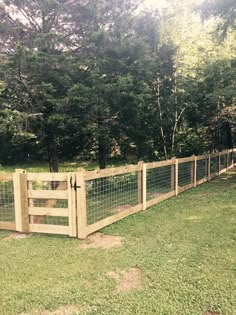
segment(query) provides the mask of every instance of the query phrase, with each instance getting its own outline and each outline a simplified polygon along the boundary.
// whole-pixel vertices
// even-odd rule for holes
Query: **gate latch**
[[[73,185],[72,180],[72,176],[70,179],[70,187],[74,189],[76,192],[77,188],[81,188],[81,186],[77,186],[76,180]]]

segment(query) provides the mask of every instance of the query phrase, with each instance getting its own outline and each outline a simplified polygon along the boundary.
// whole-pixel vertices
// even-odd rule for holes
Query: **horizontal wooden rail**
[[[114,168],[110,168],[102,170],[88,171],[85,172],[85,180],[90,180],[95,179],[112,176],[120,175],[124,174],[137,172],[142,170],[142,165],[131,165],[127,166]]]
[[[54,199],[63,200],[68,198],[68,191],[60,190],[28,190],[28,198],[35,199]]]
[[[170,198],[176,195],[176,192],[174,191],[167,193],[155,198],[156,199],[154,199],[147,201],[147,207],[150,207],[160,202]]]
[[[67,181],[68,177],[68,173],[27,173],[27,180],[30,181]]]
[[[16,230],[16,226],[15,222],[10,222],[0,221],[0,229],[9,230]]]
[[[68,208],[55,208],[37,207],[29,207],[29,215],[33,215],[48,216],[63,217],[67,217],[69,216],[69,212]]]
[[[205,160],[209,158],[209,155],[203,155],[199,156],[196,156],[196,160],[198,161],[201,160]]]
[[[208,181],[208,177],[198,180],[197,179],[197,183],[196,181],[197,185],[199,185]]]
[[[148,163],[146,165],[146,169],[151,169],[155,168],[168,166],[170,165],[174,165],[176,163],[175,160],[165,160],[167,161],[163,161]]]
[[[29,232],[45,233],[49,234],[53,234],[68,235],[69,233],[69,227],[67,226],[52,225],[46,224],[29,224]]]
[[[223,168],[225,169],[221,169],[219,173],[220,175],[228,170],[226,169],[228,168]]]
[[[216,152],[211,154],[211,158],[218,157],[219,156],[219,152]]]
[[[136,206],[129,208],[129,209],[114,215],[110,217],[108,217],[100,221],[93,224],[87,226],[86,229],[86,234],[88,235],[100,229],[118,221],[133,214],[138,212],[142,210],[142,204]]]
[[[181,158],[179,158],[178,161],[179,164],[190,162],[194,162],[195,160],[195,156],[191,156],[193,157]]]
[[[180,194],[181,193],[189,189],[194,187],[194,183],[191,183],[187,185],[180,187],[180,185],[178,190]]]
[[[0,181],[12,181],[13,179],[13,173],[0,173]]]

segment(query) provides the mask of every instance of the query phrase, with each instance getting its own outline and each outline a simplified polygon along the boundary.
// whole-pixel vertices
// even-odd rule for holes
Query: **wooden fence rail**
[[[14,173],[0,173],[0,229],[13,230],[26,233],[33,232],[59,234],[63,234],[84,239],[90,234],[139,211],[143,211],[152,206],[162,201],[175,196],[182,192],[208,181],[225,172],[236,165],[236,148],[211,154],[190,157],[150,163],[139,162],[138,164],[101,170],[87,171],[80,169],[72,173],[29,173],[19,169]]]

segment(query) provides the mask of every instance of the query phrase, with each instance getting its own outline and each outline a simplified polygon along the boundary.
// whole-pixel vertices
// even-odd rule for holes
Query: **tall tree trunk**
[[[175,65],[175,70],[173,75],[174,79],[174,87],[173,91],[174,95],[174,100],[175,116],[175,120],[172,132],[171,143],[171,157],[173,156],[175,147],[175,135],[177,128],[178,120],[179,122],[178,115],[178,105],[177,88],[177,70]]]
[[[99,137],[98,150],[98,154],[99,168],[101,169],[105,169],[106,167],[106,146],[105,139],[103,137]]]
[[[227,147],[228,149],[232,149],[233,148],[233,144],[232,131],[231,126],[229,122],[228,121],[225,125],[226,131],[226,135]]]
[[[167,150],[166,141],[164,131],[163,125],[162,110],[160,100],[160,86],[161,82],[159,78],[158,77],[156,84],[157,84],[155,90],[156,90],[157,98],[157,102],[159,114],[160,122],[160,130],[163,143],[163,149],[166,161],[168,159]]]
[[[47,147],[48,153],[48,160],[50,172],[58,172],[59,170],[59,166],[58,155],[55,140],[53,136],[52,139],[48,139],[48,143]]]

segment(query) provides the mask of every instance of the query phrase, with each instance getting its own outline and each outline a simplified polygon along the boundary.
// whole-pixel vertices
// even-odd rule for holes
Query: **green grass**
[[[49,172],[49,167],[47,162],[39,161],[34,161],[36,162],[19,163],[21,164],[9,165],[10,166],[4,165],[0,166],[0,172],[15,172],[15,169],[24,169],[28,172]],[[98,168],[98,164],[95,162],[79,162],[73,161],[75,162],[68,161],[64,161],[66,162],[60,162],[59,167],[59,171],[62,172],[73,172],[78,168],[84,168],[87,170],[93,170]],[[116,162],[115,164],[112,163],[108,163],[107,167],[120,166],[126,165],[124,163],[120,162]],[[127,163],[130,164],[132,163]]]
[[[100,249],[91,249],[83,250],[79,248],[81,241],[64,237],[34,234],[31,238],[20,240],[3,240],[10,232],[0,231],[0,315],[13,315],[36,310],[56,310],[60,305],[79,304],[83,308],[76,314],[91,315],[135,315],[199,315],[211,310],[224,315],[236,315],[236,172],[231,172],[221,177],[159,204],[144,212],[136,214],[104,229],[103,233],[124,236],[126,241],[123,247],[108,250]],[[143,281],[140,289],[121,293],[115,292],[116,281],[108,276],[107,272],[122,269],[126,270],[133,267],[139,267],[143,273]]]

